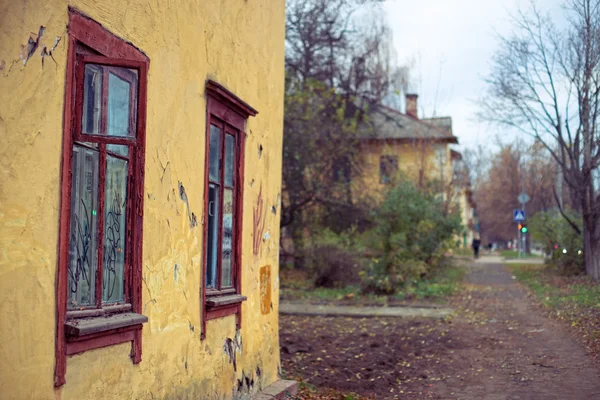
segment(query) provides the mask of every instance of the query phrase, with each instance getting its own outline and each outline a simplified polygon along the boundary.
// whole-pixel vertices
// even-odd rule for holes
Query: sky
[[[485,78],[489,74],[491,58],[498,48],[498,35],[509,35],[513,30],[510,16],[520,6],[525,8],[529,2],[522,0],[431,0],[425,1],[387,0],[382,6],[392,31],[398,65],[410,66],[410,91],[419,94],[419,117],[451,116],[453,120],[453,132],[459,139],[459,148],[473,148],[478,145],[493,146],[498,136],[508,140],[518,134],[499,127],[478,121],[476,114],[478,109],[477,101],[486,89]],[[539,8],[548,12],[555,20],[562,17],[561,0],[537,0]]]

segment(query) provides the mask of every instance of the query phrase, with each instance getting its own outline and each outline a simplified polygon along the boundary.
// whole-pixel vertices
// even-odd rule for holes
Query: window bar
[[[126,188],[126,192],[127,200],[125,209],[126,215],[126,225],[127,229],[125,239],[125,252],[123,278],[124,280],[124,299],[125,303],[133,303],[132,295],[133,271],[133,241],[131,229],[133,221],[133,215],[134,211],[133,202],[135,190],[134,185],[134,165],[138,147],[136,146],[128,146],[128,176]],[[137,101],[137,85],[132,82],[130,86],[129,136],[133,135],[135,139],[138,139],[137,131],[137,127],[134,122],[139,105]],[[141,74],[138,69],[138,82]],[[136,103],[136,107],[132,106]]]
[[[233,157],[231,161],[233,170],[232,171],[232,186],[226,188],[231,189],[233,206],[231,212],[232,216],[231,220],[230,259],[231,288],[236,288],[236,266],[237,268],[236,256],[237,252],[235,243],[237,238],[236,231],[237,227],[237,223],[236,219],[237,215],[238,199],[236,187],[238,180],[236,173],[237,169],[236,160],[239,154],[237,130],[227,130],[225,133],[225,142],[228,135],[232,136],[234,141],[233,145],[234,149]],[[226,161],[224,158],[224,164]],[[225,163],[224,168],[225,170]]]
[[[103,258],[104,250],[104,213],[105,203],[106,169],[107,156],[106,151],[106,144],[102,143],[99,147],[99,193],[97,218],[98,232],[97,242],[98,250],[97,270],[96,279],[96,304],[97,308],[102,308],[103,292],[103,285],[102,281],[103,275],[103,266],[104,262]],[[107,135],[108,109],[108,69],[103,67],[103,73],[101,115],[101,126],[100,130],[102,134]]]
[[[220,154],[219,165],[219,179],[220,183],[219,188],[219,201],[220,205],[218,219],[218,226],[217,265],[217,275],[216,284],[218,291],[222,290],[222,260],[223,222],[224,188],[225,184],[224,180],[225,160],[224,162],[225,154],[224,150],[225,148],[225,123],[220,122],[221,133],[220,136],[220,148],[219,150]]]
[[[132,303],[132,299],[131,286],[133,281],[132,272],[132,264],[133,260],[132,255],[132,245],[133,245],[131,228],[133,219],[132,215],[134,211],[132,206],[133,202],[132,189],[134,180],[133,175],[133,164],[131,161],[133,157],[130,157],[128,163],[128,177],[126,190],[127,202],[125,209],[126,215],[126,228],[127,228],[125,240],[125,256],[124,263],[125,261],[124,269],[125,303]],[[130,147],[128,147],[128,154],[131,154],[134,150]]]

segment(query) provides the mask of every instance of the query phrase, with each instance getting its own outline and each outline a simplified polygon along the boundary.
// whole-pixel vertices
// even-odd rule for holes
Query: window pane
[[[222,252],[222,268],[221,283],[222,287],[228,287],[232,286],[233,242],[233,190],[229,189],[224,189],[223,216],[223,229]]]
[[[82,132],[90,134],[106,134],[120,137],[135,136],[137,112],[137,94],[138,74],[136,70],[126,68],[105,66],[94,64],[86,64],[85,69],[82,120]],[[107,106],[103,110],[103,104]]]
[[[82,130],[84,133],[97,134],[101,133],[100,125],[101,121],[102,89],[103,71],[101,66],[87,64],[85,67],[84,92],[82,119]]]
[[[231,135],[226,135],[225,152],[225,175],[224,179],[225,183],[225,186],[233,187],[234,183],[234,137]]]
[[[107,151],[119,155],[124,156],[128,156],[128,146],[124,145],[120,145],[108,144],[106,146]]]
[[[209,179],[214,182],[220,183],[220,149],[221,129],[211,124],[210,129],[210,134],[209,167]]]
[[[111,67],[111,71],[119,71],[121,76],[128,77],[129,81],[123,79],[112,72],[109,73],[108,86],[108,127],[107,134],[110,136],[135,136],[135,131],[136,104],[131,105],[131,86],[135,81],[130,81],[133,79],[137,80],[137,76],[135,75],[135,71],[122,68]]]
[[[95,301],[95,275],[97,268],[97,223],[98,189],[98,173],[99,155],[97,151],[74,145],[72,160],[71,215],[70,220],[70,234],[68,272],[68,308],[72,309],[77,307],[93,305]]]
[[[104,241],[102,291],[103,302],[117,302],[124,300],[124,275],[126,235],[126,218],[128,163],[123,160],[107,155],[105,200]]]
[[[206,279],[206,284],[208,288],[216,288],[217,266],[217,261],[218,253],[217,249],[218,245],[219,211],[219,186],[210,183],[209,187],[208,220],[207,245],[207,256]]]

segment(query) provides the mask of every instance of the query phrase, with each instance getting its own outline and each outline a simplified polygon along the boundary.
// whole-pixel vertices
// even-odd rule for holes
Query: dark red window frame
[[[202,328],[201,339],[206,337],[206,320],[237,314],[237,326],[241,327],[241,302],[245,300],[241,290],[241,281],[242,269],[241,260],[242,238],[243,192],[244,182],[245,124],[249,116],[255,116],[258,112],[215,81],[208,81],[206,86],[207,102],[205,175],[204,179],[205,187],[204,221],[203,228],[203,265],[201,281],[202,321]],[[232,261],[232,287],[221,287],[221,255],[223,230],[221,217],[219,218],[218,243],[217,288],[207,288],[206,276],[207,270],[207,258],[209,197],[208,193],[210,181],[209,173],[210,135],[211,124],[221,127],[221,144],[220,153],[224,164],[225,135],[233,135],[235,139],[233,214],[232,250],[233,254]],[[219,201],[223,205],[223,187],[225,183],[221,173],[221,181]],[[218,208],[222,213],[222,207]]]
[[[132,345],[131,356],[134,363],[141,363],[141,330],[146,318],[142,316],[141,281],[142,277],[143,191],[145,156],[145,139],[148,57],[132,45],[112,34],[95,21],[70,8],[69,12],[67,68],[65,94],[60,218],[56,302],[56,357],[54,385],[61,386],[65,381],[67,355],[79,353],[91,349],[131,341]],[[99,267],[96,273],[95,307],[67,311],[69,246],[69,236],[71,210],[72,154],[74,142],[96,142],[99,149],[100,165],[106,158],[106,144],[120,144],[128,146],[128,167],[126,229],[130,232],[126,235],[125,286],[125,300],[115,304],[102,304],[102,272]],[[138,74],[137,92],[130,95],[137,95],[136,138],[81,134],[82,123],[84,63],[90,63],[135,69]],[[99,192],[98,204],[101,216],[104,205],[104,186]],[[100,167],[99,183],[103,184],[104,167]],[[103,218],[98,218],[98,232],[102,232]],[[98,246],[98,258],[102,258],[102,246]],[[118,320],[104,317],[108,315],[118,316]],[[106,94],[101,96],[105,100]]]

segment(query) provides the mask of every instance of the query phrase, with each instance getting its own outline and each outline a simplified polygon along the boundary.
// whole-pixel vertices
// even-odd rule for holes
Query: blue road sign
[[[521,222],[525,221],[525,212],[526,211],[517,209],[518,210],[514,210],[513,214],[513,218],[514,222]]]

